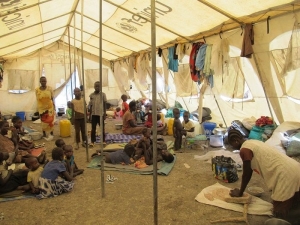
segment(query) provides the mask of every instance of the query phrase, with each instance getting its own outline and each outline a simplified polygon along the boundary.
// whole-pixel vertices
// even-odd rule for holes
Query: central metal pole
[[[152,120],[153,128],[152,126],[153,142],[153,205],[154,225],[158,225],[158,201],[157,168],[157,103],[156,96],[157,98],[156,87],[156,28],[155,7],[155,0],[151,0],[151,50],[152,72]]]
[[[100,129],[104,132],[106,131],[103,129],[104,123],[103,117],[106,110],[105,109],[103,105],[103,101],[102,82],[102,0],[100,0],[99,5],[99,70],[100,90],[100,105]],[[101,160],[101,182],[102,198],[106,197],[105,196],[104,174],[104,160],[105,159]],[[100,138],[101,142],[100,144],[101,154],[103,157],[103,136],[106,135],[101,132],[101,136]]]
[[[81,51],[82,69],[82,77],[83,85],[85,88],[84,69],[83,46],[83,11],[84,5],[83,0],[81,2]],[[89,162],[89,158],[88,141],[87,132],[86,133],[86,154],[87,162]],[[86,112],[85,95],[85,91],[84,93],[84,103],[85,121],[85,130],[87,131]],[[75,27],[75,23],[74,21],[74,25]],[[75,44],[74,47],[75,49]],[[75,36],[74,37],[75,39]]]

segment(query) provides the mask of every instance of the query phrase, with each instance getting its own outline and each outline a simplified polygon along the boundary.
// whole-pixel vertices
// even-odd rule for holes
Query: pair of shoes
[[[89,146],[91,148],[93,148],[94,147],[94,143],[90,143]]]
[[[43,138],[47,141],[52,141],[54,137],[51,135],[49,135],[48,138],[46,137]]]
[[[82,143],[82,147],[86,147],[86,144],[84,143]]]

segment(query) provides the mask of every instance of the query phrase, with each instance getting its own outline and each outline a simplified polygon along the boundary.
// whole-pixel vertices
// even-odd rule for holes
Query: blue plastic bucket
[[[216,127],[216,123],[212,122],[203,122],[202,125],[203,125],[203,129],[207,138],[210,138],[211,135],[213,135],[213,131]]]
[[[25,121],[25,112],[23,111],[19,111],[21,112],[16,112],[16,116],[20,117],[22,121]]]

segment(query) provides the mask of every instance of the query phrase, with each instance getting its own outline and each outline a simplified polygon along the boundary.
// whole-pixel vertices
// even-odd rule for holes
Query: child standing
[[[173,137],[175,138],[174,145],[174,149],[175,151],[179,151],[181,147],[182,141],[182,125],[179,119],[180,115],[180,112],[178,108],[174,108],[173,111],[174,122],[173,125]]]
[[[67,118],[72,122],[71,120],[72,116],[72,102],[70,101],[67,102],[67,107],[68,107],[66,111]]]
[[[185,137],[195,137],[195,131],[194,133],[195,127],[195,126],[193,122],[189,120],[190,114],[188,111],[185,111],[183,115],[184,121],[182,123],[183,128],[182,133]]]
[[[122,115],[124,115],[126,111],[130,110],[129,109],[129,106],[127,102],[128,97],[126,97],[128,96],[124,94],[121,96],[122,102],[123,100],[122,105]]]
[[[51,197],[55,197],[65,192],[69,192],[73,189],[74,183],[73,181],[72,183],[73,177],[73,173],[69,174],[66,169],[65,165],[62,161],[64,156],[63,149],[55,147],[52,151],[52,158],[53,160],[46,164],[40,178],[39,179],[39,184],[40,194],[36,196],[39,200],[40,199]]]
[[[86,134],[84,116],[85,116],[84,109],[85,100],[81,98],[81,91],[79,88],[75,88],[74,91],[75,99],[72,100],[72,115],[71,120],[74,125],[76,137],[76,145],[75,149],[77,150],[79,149],[80,137],[80,133],[81,131],[82,145],[84,147],[85,147],[86,139]]]
[[[26,167],[30,170],[28,173],[27,177],[27,181],[29,184],[31,191],[33,194],[37,194],[40,192],[38,183],[40,176],[41,178],[41,174],[43,170],[43,169],[40,165],[36,158],[32,157],[29,157],[25,162]]]
[[[67,170],[70,174],[73,173],[73,177],[74,177],[83,173],[84,170],[82,169],[78,169],[78,168],[75,162],[75,158],[73,154],[73,147],[70,145],[65,145],[63,148],[65,157],[64,162],[65,160]],[[73,171],[71,171],[72,169],[73,167]],[[74,164],[74,168],[73,166]]]
[[[119,150],[115,152],[110,153],[105,155],[105,161],[106,163],[119,164],[128,165],[133,163],[134,161],[132,158],[133,154],[134,156],[135,149],[134,145],[127,144],[124,148],[124,150]]]
[[[103,125],[102,130],[103,144],[107,144],[105,142],[105,123],[104,121],[106,117],[106,106],[107,100],[106,95],[103,91],[102,93],[103,105],[100,104],[100,99],[101,95],[100,90],[100,82],[98,81],[94,83],[94,87],[95,91],[90,95],[90,102],[91,120],[92,125],[91,134],[91,142],[90,147],[93,147],[95,142],[96,142],[96,129],[97,123],[100,127],[100,123],[101,107],[103,110]]]

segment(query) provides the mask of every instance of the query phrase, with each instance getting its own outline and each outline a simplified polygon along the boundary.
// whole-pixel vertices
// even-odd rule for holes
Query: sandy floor
[[[85,169],[84,174],[77,177],[75,186],[73,192],[51,199],[46,199],[40,200],[34,199],[30,199],[1,203],[0,212],[4,214],[4,220],[0,220],[0,224],[86,224],[128,224],[135,225],[154,224],[153,201],[153,177],[150,175],[134,175],[126,173],[116,172],[104,172],[105,177],[109,174],[119,178],[112,184],[105,184],[105,198],[102,197],[101,182],[101,174],[100,170],[90,169],[86,168],[88,163],[86,157],[86,150],[82,147],[74,153],[76,162],[79,167]],[[184,153],[177,154],[177,161],[174,168],[168,176],[158,176],[158,224],[190,224],[205,225],[210,224],[209,220],[214,220],[222,218],[241,216],[243,214],[196,202],[195,197],[204,188],[218,182],[213,178],[210,164],[199,161],[194,159],[194,155],[204,155],[206,152],[200,149],[191,149]],[[54,141],[49,142],[43,140],[37,141],[40,143],[46,142],[48,159],[54,144],[55,140],[59,138],[59,126],[55,125]],[[269,218],[266,216],[258,216],[248,215],[249,223],[255,225],[261,225]],[[108,119],[106,128],[107,132],[118,132],[114,126],[115,121]],[[259,176],[254,175],[250,183],[261,186],[266,189]],[[30,126],[35,129],[39,129],[39,124],[33,124],[32,122],[26,121],[23,126]],[[64,139],[66,143],[73,144],[74,140],[74,134],[73,136]],[[240,180],[232,184],[223,184],[228,187],[239,187]],[[270,193],[266,192],[262,195],[262,199],[270,201]],[[97,144],[94,148],[89,150],[89,156],[98,148]],[[174,140],[169,136],[165,136],[165,140]],[[186,162],[190,168],[183,166]],[[233,223],[221,223],[225,225]]]

